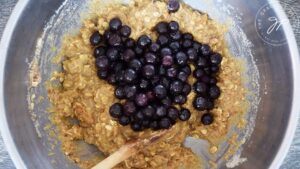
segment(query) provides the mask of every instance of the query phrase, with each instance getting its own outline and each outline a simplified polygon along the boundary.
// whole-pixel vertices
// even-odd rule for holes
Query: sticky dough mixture
[[[140,138],[145,138],[154,133],[151,129],[141,132],[133,132],[129,126],[123,127],[111,118],[108,112],[111,105],[118,101],[114,96],[114,87],[97,77],[93,50],[89,42],[90,35],[97,29],[102,33],[107,29],[109,20],[114,17],[119,17],[123,23],[129,25],[132,29],[131,37],[135,39],[142,34],[150,35],[152,39],[156,39],[156,35],[152,32],[152,28],[160,21],[169,21],[174,20],[178,22],[182,31],[192,33],[197,41],[209,44],[215,52],[222,54],[223,58],[218,83],[222,92],[221,96],[216,102],[215,109],[211,110],[216,120],[212,125],[206,126],[200,123],[201,112],[194,109],[191,103],[195,93],[191,92],[185,105],[193,114],[188,122],[177,122],[163,138],[157,143],[144,149],[136,155],[115,167],[116,169],[143,168],[151,168],[155,169],[164,168],[201,168],[202,161],[191,150],[183,146],[183,142],[186,136],[191,136],[209,141],[212,146],[211,153],[217,153],[217,144],[226,136],[233,121],[239,121],[242,114],[246,112],[246,102],[245,97],[246,93],[241,75],[243,73],[240,62],[231,57],[224,40],[224,35],[226,27],[210,20],[206,14],[202,14],[183,4],[178,12],[169,14],[165,2],[145,0],[136,0],[127,5],[117,3],[102,5],[96,4],[92,5],[90,16],[84,20],[79,33],[75,35],[65,37],[63,41],[59,56],[63,56],[63,71],[54,73],[53,79],[59,80],[62,85],[58,87],[53,85],[48,87],[48,93],[51,104],[52,120],[59,130],[62,149],[65,154],[82,168],[90,168],[100,161],[101,157],[85,160],[80,158],[78,153],[78,140],[94,145],[106,155],[111,154],[127,142]],[[195,80],[190,78],[191,83]]]

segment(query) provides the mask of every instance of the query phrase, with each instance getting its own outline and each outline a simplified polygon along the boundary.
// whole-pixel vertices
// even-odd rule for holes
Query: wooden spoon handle
[[[160,132],[146,139],[140,140],[134,141],[136,142],[126,144],[123,146],[118,150],[102,161],[95,166],[90,169],[110,169],[117,165],[123,161],[127,159],[135,154],[140,151],[145,147],[148,146],[157,141],[165,134],[167,130],[165,130]]]

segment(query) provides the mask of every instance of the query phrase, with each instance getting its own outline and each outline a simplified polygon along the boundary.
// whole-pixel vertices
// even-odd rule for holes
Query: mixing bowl
[[[299,56],[294,36],[290,25],[287,21],[287,17],[278,2],[263,0],[258,1],[222,0],[203,1],[185,0],[185,2],[195,8],[208,13],[210,17],[224,23],[229,23],[229,31],[226,38],[231,51],[236,57],[245,58],[247,65],[246,76],[248,77],[247,86],[252,94],[248,96],[251,106],[246,116],[249,122],[248,128],[241,132],[241,141],[245,142],[244,146],[238,152],[242,159],[235,156],[229,164],[221,163],[219,168],[234,167],[236,162],[245,161],[236,168],[244,169],[253,168],[258,169],[279,168],[288,150],[293,137],[297,122],[297,116],[300,109],[299,99],[300,87],[299,76],[295,75],[300,72]],[[80,13],[87,8],[86,3],[80,0],[46,0],[41,1],[25,0],[18,2],[5,29],[1,43],[0,72],[1,79],[0,88],[0,125],[2,134],[10,155],[18,169],[27,169],[78,168],[66,158],[57,146],[53,149],[54,155],[49,155],[50,142],[57,142],[43,130],[48,121],[46,110],[48,105],[47,101],[39,104],[37,96],[42,96],[45,100],[46,94],[43,83],[50,77],[50,72],[61,68],[51,64],[51,59],[57,51],[53,47],[59,48],[63,34],[68,33],[72,30],[76,32],[80,25]],[[29,63],[35,58],[40,67],[41,84],[36,87],[32,87],[28,77]],[[275,21],[271,26],[269,21]],[[87,147],[91,152],[93,148]],[[197,146],[193,149],[197,152]]]

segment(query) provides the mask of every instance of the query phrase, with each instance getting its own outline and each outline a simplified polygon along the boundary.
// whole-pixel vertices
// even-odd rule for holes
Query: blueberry
[[[125,47],[128,48],[134,48],[135,44],[135,41],[131,38],[130,38],[126,40],[125,43]]]
[[[171,126],[171,122],[169,118],[162,118],[159,122],[159,127],[162,129],[169,129]]]
[[[106,53],[107,58],[111,61],[115,61],[119,59],[119,53],[117,49],[113,47],[110,48],[109,47]]]
[[[185,71],[180,71],[177,76],[178,79],[184,82],[187,81],[188,76],[187,73],[183,72]]]
[[[174,61],[173,62],[173,57],[169,55],[165,55],[164,57],[163,55],[162,62],[161,64],[165,67],[169,67],[173,65]]]
[[[158,130],[159,128],[158,122],[156,121],[152,121],[150,124],[150,128],[153,130]]]
[[[182,90],[182,93],[187,96],[191,91],[191,85],[190,85],[187,83],[185,83]]]
[[[185,121],[189,120],[191,116],[191,112],[187,109],[186,108],[182,108],[179,113],[179,118],[181,121]]]
[[[221,64],[222,60],[222,56],[218,53],[214,53],[216,54],[212,54],[210,57],[210,63],[214,65],[218,65]]]
[[[123,106],[123,111],[124,109],[125,114],[129,116],[136,112],[136,106],[134,102],[130,101],[126,101]]]
[[[108,44],[112,46],[119,46],[120,45],[122,41],[121,42],[121,37],[120,36],[116,34],[112,34],[108,40]]]
[[[180,7],[180,2],[179,4],[178,0],[169,0],[168,3],[168,9],[170,13],[173,13],[178,11]]]
[[[172,101],[169,97],[165,97],[165,98],[161,100],[162,105],[167,106],[165,107],[170,107],[172,105]]]
[[[136,71],[136,72],[140,71],[142,67],[142,64],[138,59],[134,59],[130,61],[128,65],[128,67]]]
[[[187,40],[191,40],[192,41],[194,39],[192,34],[190,33],[185,33],[181,36],[183,36],[183,39]]]
[[[166,77],[162,77],[161,76],[160,81],[159,83],[165,87],[167,90],[170,86],[170,80]]]
[[[199,82],[194,83],[193,87],[195,92],[198,94],[203,95],[201,96],[205,96],[207,94],[208,90],[208,85],[206,83],[202,82],[201,82],[197,81]]]
[[[154,91],[155,95],[158,99],[162,99],[166,97],[167,93],[167,89],[162,85],[157,85],[156,87],[155,85]]]
[[[152,65],[148,64],[143,67],[143,72],[142,72],[144,77],[148,78],[152,78],[155,74],[156,70],[155,72],[155,67]]]
[[[173,101],[175,104],[180,104],[181,105],[186,103],[187,101],[187,97],[184,95],[180,95],[182,94],[174,96]]]
[[[205,73],[203,70],[203,69],[198,68],[194,70],[193,75],[196,79],[199,79],[206,74]]]
[[[206,58],[204,57],[199,57],[196,64],[197,64],[197,67],[200,68],[208,67],[208,62]]]
[[[173,107],[171,107],[168,109],[168,113],[167,116],[172,120],[176,121],[179,116],[179,110],[178,112],[177,108]]]
[[[116,75],[114,74],[110,74],[109,76],[108,74],[107,81],[108,83],[112,85],[115,85],[117,81],[116,79]]]
[[[207,110],[212,110],[214,107],[214,102],[213,101],[208,99],[207,102]]]
[[[142,110],[143,115],[147,118],[150,119],[151,119],[155,113],[155,109],[150,105],[146,107]]]
[[[210,83],[210,77],[208,75],[204,75],[200,78],[200,82],[201,81],[208,84]]]
[[[98,69],[97,72],[97,74],[99,78],[104,80],[105,79],[108,77],[108,71],[106,70],[102,70]]]
[[[174,21],[169,22],[169,23],[168,27],[169,25],[169,30],[173,32],[178,31],[179,30],[179,26],[178,22]]]
[[[210,69],[211,73],[215,73],[214,74],[219,72],[219,67],[217,66],[211,66]]]
[[[111,19],[109,23],[110,30],[113,31],[117,31],[121,28],[122,24],[122,23],[120,19],[116,17],[116,18]]]
[[[156,109],[156,110],[155,114],[159,117],[165,117],[167,115],[167,111],[166,107],[162,106],[158,106]]]
[[[170,37],[173,41],[177,41],[181,39],[182,35],[180,32],[181,31],[176,31],[171,33],[170,32]]]
[[[134,48],[134,50],[136,54],[136,55],[140,56],[143,55],[144,51],[143,49],[137,46]]]
[[[90,42],[92,46],[95,46],[100,45],[101,41],[102,43],[103,36],[97,31],[93,33],[90,38]]]
[[[169,41],[168,37],[165,35],[159,35],[157,39],[157,43],[162,46],[164,46],[168,45]]]
[[[184,40],[183,40],[182,44],[183,48],[187,48],[185,49],[192,47],[193,43],[192,40],[186,39]]]
[[[187,65],[187,66],[182,67],[181,70],[182,71],[188,74],[189,76],[191,74],[191,70],[190,66]]]
[[[125,25],[121,27],[120,32],[121,36],[125,37],[129,37],[131,33],[131,28],[129,26]]]
[[[138,85],[140,89],[145,90],[149,88],[150,86],[150,82],[149,81],[145,79],[141,79]]]
[[[170,48],[166,47],[164,48],[162,48],[160,52],[161,56],[166,56],[167,55],[171,56],[172,54],[172,50]]]
[[[152,41],[149,36],[145,35],[141,35],[143,36],[140,36],[137,42],[137,44],[139,47],[143,49],[150,45],[152,42]]]
[[[219,87],[215,85],[214,85],[210,87],[209,90],[209,96],[211,99],[215,99],[219,98],[221,92]]]
[[[147,106],[148,102],[148,98],[146,94],[142,93],[140,93],[136,95],[135,100],[136,105],[143,107],[143,106]]]
[[[125,97],[128,99],[133,99],[135,96],[137,92],[137,87],[134,85],[130,86],[125,86],[124,89]]]
[[[107,57],[105,56],[101,56],[97,58],[96,59],[96,66],[102,70],[107,69],[109,65],[109,61]]]
[[[123,54],[123,60],[126,62],[130,62],[131,60],[135,58],[135,52],[131,49],[129,48],[125,50]]]
[[[118,86],[115,90],[115,92],[114,93],[116,98],[120,99],[124,99],[125,97],[125,95],[124,88],[120,86]]]
[[[203,44],[200,49],[200,51],[203,57],[204,56],[209,56],[211,53],[211,49],[209,45],[205,44]]]
[[[172,68],[168,68],[167,71],[167,77],[172,78],[173,78],[177,77],[178,71],[175,67],[170,67]]]
[[[134,119],[138,121],[143,121],[144,120],[144,116],[142,112],[140,111],[139,111],[135,114]]]
[[[168,33],[168,23],[166,22],[159,22],[156,26],[155,28],[157,33],[161,34]]]
[[[146,129],[150,127],[150,120],[144,119],[142,122],[142,126],[145,130]]]
[[[201,50],[202,45],[198,42],[195,42],[194,40],[193,47],[197,52],[198,55]]]
[[[123,63],[119,62],[115,62],[110,65],[110,69],[112,69],[115,73],[118,72],[122,71],[124,68],[124,67]]]
[[[118,83],[123,83],[124,81],[124,74],[125,72],[126,71],[122,70],[117,72],[116,71],[115,78]]]
[[[142,127],[141,124],[140,124],[137,122],[132,122],[134,123],[130,123],[132,124],[130,125],[132,130],[138,132],[138,131],[142,131]]]
[[[178,52],[175,57],[176,62],[178,65],[183,66],[187,65],[187,61],[188,59],[187,55],[183,52]]]
[[[113,33],[111,31],[107,30],[104,32],[104,37],[107,41]]]
[[[150,51],[154,53],[157,53],[160,49],[160,45],[157,43],[152,43],[149,48],[149,52]]]
[[[176,53],[180,50],[180,43],[177,41],[173,41],[175,42],[171,42],[169,45],[169,46],[172,50],[175,54]]]
[[[137,77],[137,73],[132,69],[126,69],[124,73],[124,81],[128,83],[131,83],[135,81]]]
[[[103,46],[98,46],[100,47],[95,48],[94,53],[94,55],[97,59],[97,57],[105,55],[106,52],[106,48]]]
[[[183,87],[183,83],[181,81],[177,80],[173,81],[170,85],[170,92],[174,95],[180,94],[182,91]]]
[[[116,103],[112,105],[109,110],[110,115],[115,118],[118,118],[123,115],[122,105],[120,103]]]
[[[202,124],[207,125],[211,125],[213,123],[214,119],[213,115],[210,113],[206,113],[202,115],[201,120]]]
[[[128,116],[122,115],[124,116],[119,117],[119,124],[123,125],[124,126],[128,125],[130,122],[130,118]]]
[[[197,50],[193,48],[189,48],[186,53],[187,53],[189,60],[189,61],[193,62],[197,61],[198,57],[197,52]]]
[[[209,83],[210,84],[212,85],[216,85],[217,83],[217,79],[215,77],[211,77]]]
[[[200,111],[202,111],[206,109],[207,107],[207,99],[201,96],[196,96],[193,101],[193,104],[194,108]]]
[[[144,55],[145,61],[147,63],[153,64],[157,62],[157,57],[154,53],[148,52]]]

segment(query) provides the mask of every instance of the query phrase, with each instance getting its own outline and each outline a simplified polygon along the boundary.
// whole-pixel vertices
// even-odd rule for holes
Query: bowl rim
[[[29,0],[24,0],[22,1],[18,1],[12,12],[10,17],[7,23],[2,36],[0,46],[0,51],[2,51],[0,54],[0,118],[1,122],[0,125],[0,129],[3,140],[9,154],[14,164],[17,169],[27,169],[27,168],[17,149],[12,136],[10,132],[6,117],[4,101],[4,78],[5,66],[7,54],[7,50],[9,45],[16,25],[21,15],[25,9],[29,2]],[[300,72],[300,61],[299,56],[298,49],[295,37],[290,23],[288,24],[283,24],[283,29],[287,38],[287,42],[291,56],[293,70],[293,97],[291,113],[286,131],[283,139],[275,157],[268,169],[276,169],[280,167],[288,152],[295,134],[298,121],[298,117],[300,110],[300,104],[296,103],[300,101],[300,88],[295,87],[300,85],[300,76],[296,76],[296,72]],[[271,5],[278,16],[280,20],[288,20],[288,19],[282,7],[278,1],[268,0],[269,4]]]

